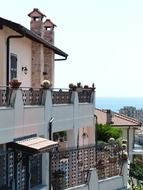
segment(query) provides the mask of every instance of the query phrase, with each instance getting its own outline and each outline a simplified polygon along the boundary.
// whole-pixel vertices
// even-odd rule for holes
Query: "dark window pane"
[[[11,54],[11,60],[10,73],[10,78],[12,81],[12,79],[17,77],[17,56],[13,54]]]

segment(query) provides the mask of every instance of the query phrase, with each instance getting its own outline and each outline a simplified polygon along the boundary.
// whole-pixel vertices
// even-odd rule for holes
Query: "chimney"
[[[30,29],[37,34],[42,37],[43,29],[43,21],[42,23],[43,17],[46,17],[43,13],[38,10],[40,9],[34,8],[33,11],[28,14],[28,15],[31,19],[30,25]]]
[[[106,112],[107,110],[107,119],[106,124],[110,124],[108,125],[113,124],[112,118],[113,116],[113,112],[111,110],[107,109]]]
[[[46,19],[46,20],[43,24],[44,29],[43,30],[43,34],[44,32],[43,36],[45,40],[46,40],[53,45],[54,45],[54,27],[56,26],[50,19]]]

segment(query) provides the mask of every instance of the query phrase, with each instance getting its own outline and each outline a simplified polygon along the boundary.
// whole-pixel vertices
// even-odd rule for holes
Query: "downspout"
[[[51,168],[51,163],[52,165],[51,161],[52,157],[51,155],[51,151],[49,151],[49,190],[51,190],[51,184],[52,186],[51,180],[52,174],[51,171],[52,173]],[[49,122],[49,140],[52,140],[52,124],[54,120],[54,116],[53,118],[52,116]]]
[[[127,150],[129,156],[129,135],[130,125],[127,130]]]
[[[10,85],[9,84],[9,61],[10,47],[10,39],[13,38],[23,38],[24,37],[24,33],[23,35],[11,35],[7,37],[6,42],[6,62],[7,60],[6,69],[6,86]]]
[[[94,125],[95,129],[95,148],[96,152],[95,150],[96,154],[96,165],[97,163],[97,151],[98,153],[97,148],[97,143],[98,145],[97,137],[97,127],[96,129],[97,125],[97,116],[98,115],[94,114],[94,121],[95,127]]]

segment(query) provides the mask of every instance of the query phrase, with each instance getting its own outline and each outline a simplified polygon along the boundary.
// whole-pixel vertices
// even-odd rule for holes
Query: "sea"
[[[142,108],[143,110],[143,97],[96,97],[95,106],[96,108],[103,109],[109,109],[116,112],[120,112],[118,111],[125,106],[132,106],[136,108],[136,109],[140,109]]]

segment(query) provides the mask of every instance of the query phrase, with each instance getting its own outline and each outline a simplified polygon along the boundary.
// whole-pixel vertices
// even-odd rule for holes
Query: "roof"
[[[23,35],[28,38],[36,42],[43,44],[44,46],[53,50],[55,54],[65,57],[66,60],[67,56],[69,55],[58,48],[54,46],[42,38],[32,31],[21,25],[12,21],[5,19],[1,17],[0,18],[0,28],[4,25],[8,27],[22,35]]]
[[[34,8],[33,11],[31,11],[28,15],[28,16],[33,17],[40,17],[38,16],[46,17],[46,15],[41,12],[38,8]]]
[[[111,118],[112,124],[110,125],[120,127],[128,127],[126,126],[135,127],[140,127],[142,126],[142,122],[138,120],[119,113],[115,112],[112,111],[111,117],[113,118]],[[101,109],[97,109],[96,107],[95,112],[96,117],[97,115],[97,122],[100,124],[106,124],[107,122],[107,110]]]
[[[8,144],[13,147],[14,147],[14,148],[24,152],[26,152],[30,154],[38,153],[42,152],[47,151],[54,148],[58,146],[58,143],[47,139],[46,138],[38,137],[33,137],[31,138],[27,138],[20,140],[15,141],[11,143]]]

